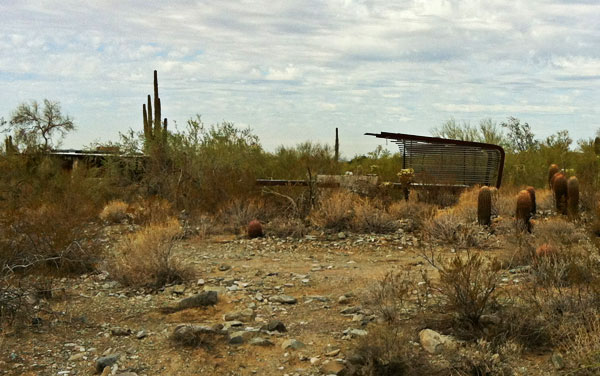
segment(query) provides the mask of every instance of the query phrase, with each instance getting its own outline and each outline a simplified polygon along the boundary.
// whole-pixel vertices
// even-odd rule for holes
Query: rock
[[[264,330],[271,331],[275,331],[283,333],[283,332],[287,332],[287,330],[285,326],[281,321],[277,320],[271,320],[264,326],[263,327]]]
[[[337,235],[338,239],[346,239],[347,236],[346,235],[344,232],[339,232]]]
[[[334,350],[327,352],[324,354],[328,357],[334,357],[338,355],[339,354],[341,350],[339,349],[334,349]]]
[[[338,375],[342,376],[346,374],[346,369],[344,365],[343,364],[336,361],[330,361],[330,362],[323,364],[320,369],[320,372],[326,375]]]
[[[283,342],[281,346],[283,350],[288,349],[292,349],[296,350],[306,347],[304,346],[306,345],[301,342],[294,339],[288,339]]]
[[[428,352],[432,354],[438,354],[445,349],[454,347],[456,344],[453,338],[449,336],[442,335],[430,329],[423,329],[419,334],[420,343],[424,349]]]
[[[188,346],[194,346],[199,344],[203,342],[207,337],[216,335],[218,333],[216,328],[202,325],[190,324],[181,324],[176,327],[171,337],[174,341],[180,344]]]
[[[349,302],[349,298],[347,296],[343,295],[338,298],[338,303],[341,304],[347,304]]]
[[[219,270],[220,271],[226,271],[232,268],[230,267],[232,266],[225,264],[221,264],[221,266],[220,264],[218,268]]]
[[[105,367],[102,371],[102,372],[101,376],[107,376],[111,374],[111,370],[112,371],[110,366]]]
[[[100,373],[104,371],[106,367],[111,367],[116,364],[119,358],[119,354],[112,354],[107,356],[101,357],[96,360],[96,373]]]
[[[217,304],[218,299],[216,291],[205,291],[190,297],[181,300],[177,305],[176,310],[182,310],[190,308],[210,306]]]
[[[122,373],[116,374],[116,376],[138,376],[137,373],[133,372],[126,372]]]
[[[136,337],[138,339],[142,339],[148,336],[147,332],[145,330],[141,330],[137,332]]]
[[[344,334],[349,335],[352,337],[362,337],[367,335],[369,333],[365,330],[359,329],[348,329],[344,331]]]
[[[359,306],[356,306],[352,307],[348,307],[344,309],[341,310],[340,313],[345,315],[348,314],[353,314],[358,313],[361,309],[361,307]]]
[[[250,345],[257,346],[264,346],[262,347],[272,346],[275,344],[274,343],[268,340],[261,337],[254,337],[256,338],[252,338],[249,342]]]
[[[131,329],[122,328],[118,327],[115,327],[111,329],[111,334],[114,336],[128,336],[132,333]]]
[[[75,354],[69,357],[68,361],[75,361],[80,360],[86,355],[83,353],[77,353],[79,354]]]
[[[560,370],[564,368],[565,366],[564,360],[561,353],[556,352],[554,353],[553,353],[551,357],[551,361],[556,370]]]
[[[297,303],[297,299],[291,296],[285,295],[274,295],[269,298],[269,301],[272,302],[284,304],[293,304]]]
[[[234,312],[226,313],[223,317],[225,321],[237,321],[248,322],[253,320],[255,316],[255,314],[253,310],[249,308],[243,310]]]
[[[229,337],[229,344],[241,344],[245,342],[245,338],[244,337],[247,332],[241,331],[240,331],[232,333]]]

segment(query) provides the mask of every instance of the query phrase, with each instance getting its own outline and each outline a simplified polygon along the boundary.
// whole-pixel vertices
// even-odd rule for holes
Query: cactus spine
[[[157,72],[155,69],[154,74],[154,119],[152,112],[152,100],[151,95],[148,95],[147,100],[147,108],[145,103],[143,106],[143,117],[144,135],[147,143],[155,141],[162,142],[166,141],[167,129],[167,121],[166,117],[161,123],[161,104],[158,92],[158,87]]]
[[[558,213],[566,215],[567,213],[567,193],[568,195],[567,179],[563,173],[558,173],[553,176],[552,187],[554,193],[556,209]]]
[[[532,206],[531,211],[532,216],[535,215],[536,211],[537,211],[536,200],[536,196],[534,187],[530,186],[529,185],[526,189],[529,193],[530,194],[531,202]]]
[[[559,167],[555,164],[551,164],[548,171],[548,181],[550,189],[552,189],[553,188],[552,179],[554,175],[560,171]]]
[[[484,226],[489,226],[491,223],[492,198],[491,192],[488,187],[485,186],[480,189],[478,196],[478,205],[477,209],[478,223]]]
[[[517,228],[521,230],[526,230],[531,233],[531,225],[530,221],[532,205],[530,193],[526,190],[521,190],[517,196],[516,217]]]
[[[574,176],[568,179],[567,184],[567,205],[568,213],[569,217],[573,218],[577,217],[578,213],[579,203],[579,183],[577,178]]]

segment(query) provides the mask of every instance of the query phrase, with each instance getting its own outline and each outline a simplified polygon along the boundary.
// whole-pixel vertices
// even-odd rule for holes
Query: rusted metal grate
[[[453,186],[494,185],[499,188],[501,184],[505,155],[503,148],[497,145],[483,143],[413,135],[398,133],[380,132],[382,133],[365,133],[368,135],[391,140],[398,145],[402,157],[402,168],[411,168],[415,171],[414,185]]]

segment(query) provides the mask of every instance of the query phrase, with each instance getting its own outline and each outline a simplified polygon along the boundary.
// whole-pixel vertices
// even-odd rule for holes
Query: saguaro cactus
[[[578,180],[574,175],[568,179],[567,184],[567,205],[568,213],[569,217],[573,218],[578,215],[579,201],[579,184]]]
[[[335,133],[335,137],[334,156],[334,160],[337,162],[339,159],[339,141],[338,132],[338,128],[336,128]]]
[[[558,173],[553,176],[552,188],[554,192],[555,202],[557,212],[566,215],[567,213],[567,193],[568,195],[567,179],[563,173]]]
[[[167,130],[167,121],[166,117],[161,124],[161,104],[158,92],[157,72],[155,69],[154,74],[154,118],[153,120],[152,107],[152,100],[151,95],[148,95],[147,100],[147,109],[145,103],[143,106],[143,115],[144,135],[147,142],[157,141],[162,142],[166,140]]]
[[[521,230],[526,230],[531,233],[531,222],[530,224],[531,210],[532,206],[530,193],[526,190],[521,190],[517,196],[516,217],[517,228]]]
[[[479,190],[478,199],[478,205],[477,209],[478,223],[484,226],[489,226],[491,223],[492,199],[492,195],[490,189],[485,186]]]
[[[559,166],[555,164],[551,164],[548,171],[548,181],[550,189],[552,189],[553,188],[552,183],[552,179],[554,175],[560,171]]]
[[[531,199],[532,206],[531,210],[531,214],[534,216],[537,210],[536,201],[536,196],[534,187],[530,186],[529,186],[525,189],[529,192]]]

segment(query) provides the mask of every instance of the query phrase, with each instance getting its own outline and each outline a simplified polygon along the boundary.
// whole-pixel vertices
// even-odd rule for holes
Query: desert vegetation
[[[184,368],[166,370],[151,362],[141,366],[134,361],[153,352],[114,356],[109,340],[133,334],[119,326],[134,322],[151,322],[163,349],[213,352],[253,344],[265,349],[261,356],[281,365],[267,373],[303,367],[305,374],[406,375],[434,374],[477,375],[549,374],[591,375],[600,372],[597,338],[599,330],[600,278],[598,180],[598,139],[580,140],[575,148],[566,130],[537,141],[528,124],[511,117],[499,126],[487,118],[477,128],[451,120],[433,131],[434,135],[501,144],[507,152],[503,187],[473,187],[459,191],[441,188],[433,192],[403,191],[384,184],[361,190],[319,188],[316,176],[352,173],[357,176],[376,174],[382,181],[397,182],[402,156],[379,149],[344,161],[336,147],[306,142],[266,152],[252,131],[227,122],[206,126],[199,115],[188,120],[184,130],[170,130],[162,116],[155,75],[154,101],[151,95],[143,106],[143,131],[123,133],[116,143],[89,146],[95,150],[112,150],[100,163],[86,159],[73,164],[48,153],[64,133],[76,129],[72,119],[61,114],[58,102],[45,101],[43,111],[36,101],[19,107],[5,126],[12,133],[0,158],[0,343],[11,344],[1,352],[3,373],[26,374],[36,368],[26,360],[25,341],[59,341],[78,330],[99,329],[104,353],[56,354],[71,373],[83,372],[82,359],[99,372],[116,365],[139,374],[194,373]],[[131,299],[117,310],[104,309],[118,320],[101,327],[101,318],[90,310],[95,301],[121,296]],[[304,186],[259,187],[256,178],[305,180]],[[311,348],[285,335],[275,319],[288,321],[295,336],[305,336]],[[319,346],[329,342],[329,325],[342,345],[321,351]],[[323,325],[297,315],[313,315],[301,307],[320,302],[310,309]],[[240,372],[234,363],[212,371],[223,374]],[[287,289],[306,299],[303,304],[282,292]],[[339,294],[336,302],[318,294]],[[319,266],[344,260],[344,266]],[[276,341],[283,348],[267,352]],[[93,290],[101,287],[110,292],[108,296]],[[342,316],[330,309],[339,303]],[[179,325],[172,331],[162,321]],[[62,371],[43,367],[45,374]],[[119,316],[126,308],[135,312]],[[83,295],[88,303],[76,303]]]

